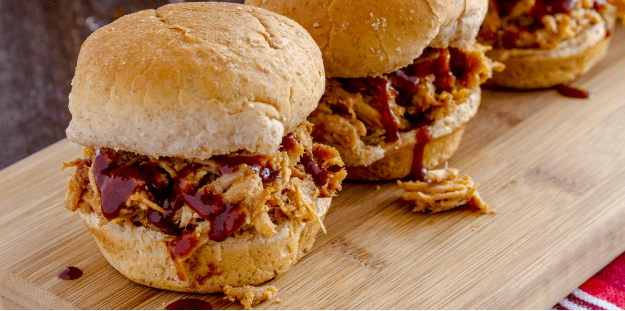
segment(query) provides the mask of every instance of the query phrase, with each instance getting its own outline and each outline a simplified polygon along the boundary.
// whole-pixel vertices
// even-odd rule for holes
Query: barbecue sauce
[[[198,284],[203,285],[205,284],[205,280],[211,278],[212,276],[219,275],[220,275],[224,272],[220,271],[217,271],[213,263],[210,263],[208,264],[209,272],[201,275],[196,276],[196,282],[197,280]]]
[[[295,151],[296,146],[299,144],[292,133],[289,133],[283,137],[282,142],[280,146],[279,151],[284,152],[290,152]]]
[[[108,219],[113,219],[119,216],[121,209],[126,208],[126,203],[134,192],[138,190],[144,190],[151,200],[163,208],[167,212],[163,213],[153,210],[148,211],[148,219],[156,226],[171,234],[179,235],[182,228],[177,228],[173,223],[173,217],[177,210],[185,203],[212,224],[208,237],[216,241],[223,241],[226,237],[240,228],[245,220],[245,214],[240,207],[227,201],[222,197],[205,190],[198,191],[198,185],[188,182],[187,178],[192,174],[196,174],[202,166],[195,163],[189,164],[179,172],[175,180],[162,173],[155,162],[150,162],[141,165],[125,166],[116,165],[117,159],[112,151],[108,149],[100,149],[95,152],[94,169],[96,183],[101,193],[102,209],[104,216]],[[267,161],[262,162],[260,157],[239,157],[235,156],[232,162],[224,161],[221,171],[227,173],[232,171],[234,165],[246,164],[256,168],[261,172],[267,172],[265,180],[276,175],[273,170],[267,170]]]
[[[569,13],[574,7],[578,0],[538,0],[532,8],[531,8],[529,13],[535,20],[540,21],[544,16],[548,15],[552,15],[560,13]]]
[[[202,188],[193,195],[186,193],[182,194],[183,199],[186,204],[199,214],[199,216],[209,221],[211,225],[208,235],[211,240],[219,242],[223,241],[230,235],[238,230],[245,222],[246,217],[245,213],[238,204],[233,204],[218,194],[214,194],[212,191]]]
[[[430,141],[430,138],[428,130],[428,126],[422,126],[417,130],[416,137],[416,143],[413,150],[413,157],[411,171],[411,176],[410,176],[413,180],[424,181],[427,173],[427,169],[423,165],[423,158],[426,144]]]
[[[394,92],[390,87],[389,81],[381,77],[367,77],[365,78],[341,79],[346,89],[351,92],[356,93],[358,92],[372,96],[373,98],[370,103],[371,106],[378,111],[381,117],[380,121],[386,133],[385,140],[387,142],[396,142],[399,138],[399,127],[397,119],[391,110],[389,100],[390,102],[389,92]]]
[[[141,190],[145,191],[151,201],[158,201],[158,194],[163,191],[165,177],[157,167],[156,163],[150,162],[146,164],[138,166],[120,166],[116,164],[117,158],[111,149],[97,149],[93,166],[96,184],[101,193],[101,202],[103,215],[110,220],[119,217],[121,210],[126,207],[126,203],[134,192]]]
[[[61,279],[66,280],[73,280],[78,278],[82,276],[84,272],[80,269],[75,267],[67,267],[65,268],[64,268],[59,272],[57,276]]]
[[[214,310],[211,304],[202,300],[196,299],[181,299],[167,305],[166,310]]]
[[[589,99],[593,98],[593,94],[583,90],[564,84],[560,84],[556,86],[557,91],[562,95],[567,97],[581,99]]]
[[[261,155],[251,156],[236,155],[234,156],[217,156],[212,159],[221,165],[220,172],[223,174],[233,173],[239,165],[245,164],[249,166],[253,171],[258,172],[263,182],[269,182],[274,180],[280,172],[274,168],[267,157]]]
[[[537,0],[529,12],[529,16],[530,16],[539,21],[546,15],[552,15],[560,13],[569,13],[574,7],[578,0]],[[517,4],[521,0],[497,0],[497,11],[500,17],[505,17],[510,15]],[[601,0],[602,3],[605,0]]]
[[[199,246],[199,242],[197,239],[193,230],[185,230],[181,235],[176,237],[172,240],[166,243],[171,256],[174,259],[179,259],[184,260],[188,259],[191,255]]]

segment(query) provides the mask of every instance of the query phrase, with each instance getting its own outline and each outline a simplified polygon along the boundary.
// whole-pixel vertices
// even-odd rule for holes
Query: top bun
[[[168,5],[155,10],[146,10],[125,16],[93,33],[82,46],[78,60],[69,103],[72,119],[66,133],[71,141],[90,147],[106,147],[134,152],[150,156],[174,156],[196,159],[207,159],[214,155],[225,154],[240,150],[262,153],[270,153],[278,149],[284,135],[294,130],[315,108],[324,90],[325,78],[321,52],[311,37],[300,25],[289,19],[255,7],[226,3],[185,3]]]
[[[379,75],[392,72],[410,64],[419,56],[426,47],[465,47],[473,42],[486,13],[489,0],[389,0],[381,1],[359,0],[299,0],[245,0],[246,4],[258,6],[294,19],[310,32],[322,51],[328,77],[337,77],[352,78]]]

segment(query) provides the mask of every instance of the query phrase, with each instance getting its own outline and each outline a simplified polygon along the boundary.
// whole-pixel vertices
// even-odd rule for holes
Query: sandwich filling
[[[581,34],[598,25],[604,25],[606,37],[610,36],[610,31],[613,21],[609,16],[613,15],[614,8],[606,4],[605,0],[559,0],[555,1],[539,0],[490,0],[488,11],[477,38],[481,43],[491,45],[495,48],[512,49],[556,49],[559,43],[572,38],[576,38]]]
[[[428,128],[431,124],[454,113],[458,106],[466,102],[471,95],[479,90],[479,85],[491,77],[493,64],[485,55],[486,48],[477,44],[466,49],[452,48],[428,48],[411,64],[394,72],[376,77],[352,78],[353,79],[335,78],[328,80],[325,93],[321,99],[318,108],[310,115],[309,120],[315,124],[312,136],[317,140],[338,147],[347,166],[367,166],[384,156],[383,146],[391,145],[400,139],[401,133],[417,130],[421,137],[420,141],[429,139],[430,134]],[[358,154],[358,157],[351,157],[347,154]]]
[[[341,188],[341,183],[346,175],[339,153],[332,147],[312,142],[310,134],[313,125],[306,122],[284,137],[280,149],[269,155],[239,153],[215,156],[206,160],[190,160],[178,157],[161,157],[155,158],[130,152],[101,148],[84,148],[84,157],[64,165],[77,168],[68,183],[64,200],[66,208],[72,211],[80,210],[85,213],[95,213],[106,221],[115,223],[124,222],[129,226],[141,226],[162,232],[172,237],[166,243],[181,281],[185,281],[190,277],[184,263],[198,247],[209,240],[220,242],[229,237],[257,233],[270,237],[278,224],[289,219],[302,222],[321,221],[313,202],[316,198],[333,197]]]

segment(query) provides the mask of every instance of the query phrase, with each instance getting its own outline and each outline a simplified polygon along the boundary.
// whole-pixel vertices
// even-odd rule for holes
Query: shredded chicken
[[[341,188],[341,183],[346,175],[340,155],[333,148],[313,142],[311,138],[312,124],[306,122],[290,134],[289,145],[271,155],[251,155],[240,153],[196,161],[172,157],[151,158],[124,151],[100,150],[115,167],[139,170],[147,166],[153,169],[152,182],[138,180],[136,188],[113,216],[104,213],[101,204],[101,192],[96,182],[95,169],[96,149],[84,148],[84,158],[64,164],[63,168],[77,167],[68,182],[64,199],[66,208],[72,211],[81,210],[88,213],[93,211],[106,221],[117,223],[125,223],[129,226],[144,226],[179,238],[184,230],[193,230],[196,237],[207,236],[213,224],[185,201],[179,201],[181,208],[173,208],[169,197],[158,199],[158,194],[148,192],[150,187],[161,187],[175,195],[174,189],[194,189],[198,193],[208,193],[223,200],[241,210],[245,216],[245,222],[233,235],[240,235],[245,232],[258,233],[268,237],[273,235],[278,224],[290,218],[302,221],[318,221],[325,231],[313,202],[314,198],[335,196]],[[306,155],[311,162],[307,165],[313,165],[324,174],[323,185],[315,180],[302,160]],[[179,275],[187,279],[188,273],[183,264],[184,258],[177,258]],[[156,211],[169,222],[157,224],[148,216]],[[231,159],[251,160],[254,164],[235,162],[234,167],[227,166]],[[171,215],[165,216],[169,211]]]
[[[309,116],[308,120],[315,124],[312,134],[315,140],[334,146],[339,146],[347,150],[365,149],[370,146],[376,146],[383,142],[387,134],[382,119],[381,113],[375,106],[377,101],[375,97],[366,92],[358,92],[349,88],[350,79],[329,79],[326,84],[326,90],[320,101],[318,108]],[[492,75],[492,70],[501,70],[501,64],[492,61],[483,54],[489,48],[477,44],[458,53],[464,55],[467,60],[464,75],[456,77],[455,83],[450,90],[444,90],[436,87],[437,79],[435,74],[430,74],[418,79],[417,85],[412,94],[402,94],[408,98],[402,102],[397,99],[398,94],[395,89],[391,86],[386,89],[386,94],[389,108],[398,127],[398,131],[409,131],[418,126],[439,120],[452,113],[457,105],[464,103],[471,92]],[[413,62],[417,64],[437,59],[441,53],[449,51],[444,49],[429,49]],[[392,85],[392,78],[390,74],[379,76]],[[463,63],[453,58],[453,53],[451,58],[452,63]]]
[[[402,199],[415,203],[414,212],[440,212],[445,211],[468,204],[477,209],[482,213],[489,213],[488,208],[477,191],[477,186],[469,176],[465,176],[461,179],[458,178],[458,170],[453,168],[447,168],[443,169],[433,170],[428,171],[425,177],[426,181],[411,181],[407,182],[397,181],[399,186],[403,188]]]
[[[556,49],[559,43],[567,39],[576,37],[601,21],[606,21],[608,29],[612,29],[611,20],[608,16],[613,7],[602,5],[595,5],[596,0],[585,0],[577,1],[570,12],[542,16],[540,20],[534,17],[530,13],[538,0],[520,0],[513,4],[508,3],[502,4],[504,0],[490,0],[487,14],[478,35],[478,39],[481,43],[508,49],[517,48]],[[499,12],[501,6],[510,6],[509,12]]]
[[[278,291],[275,287],[271,286],[261,286],[257,287],[251,286],[233,287],[226,285],[224,288],[225,299],[227,299],[233,302],[239,300],[246,310],[251,310],[253,306],[264,301],[271,299]]]

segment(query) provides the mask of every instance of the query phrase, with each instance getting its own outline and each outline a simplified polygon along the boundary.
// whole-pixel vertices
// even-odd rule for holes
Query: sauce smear
[[[62,279],[65,280],[73,280],[78,278],[82,276],[84,272],[80,269],[75,267],[67,267],[65,268],[64,268],[59,272],[57,276]]]
[[[196,299],[181,299],[169,304],[166,308],[166,310],[214,310],[211,304],[202,300]]]
[[[419,128],[416,134],[416,143],[413,150],[413,158],[412,163],[411,174],[410,178],[420,181],[424,181],[427,170],[423,165],[423,161],[424,151],[426,144],[430,141],[430,137],[428,131],[428,126],[426,125]]]
[[[594,97],[595,96],[591,93],[565,84],[560,84],[556,86],[557,91],[561,94],[561,95],[572,98],[585,99],[590,99]]]

